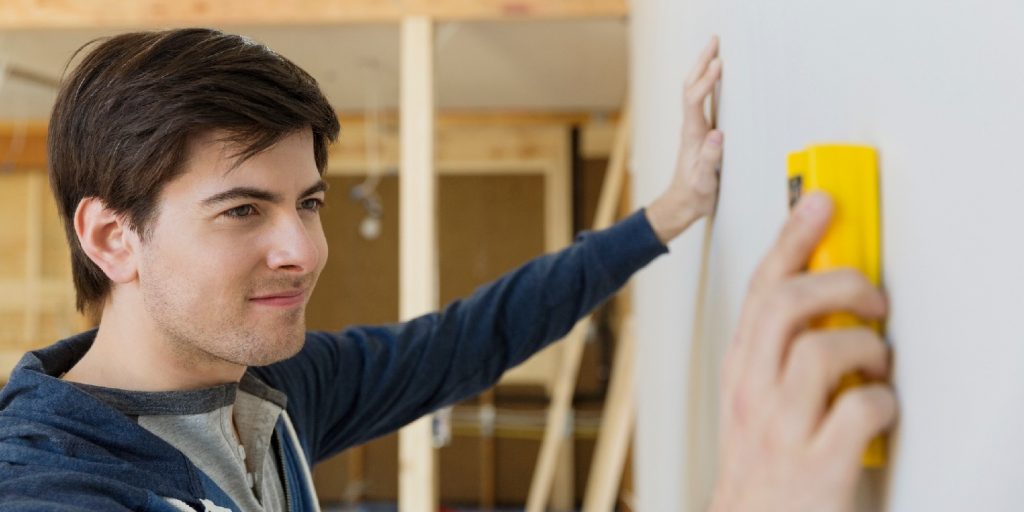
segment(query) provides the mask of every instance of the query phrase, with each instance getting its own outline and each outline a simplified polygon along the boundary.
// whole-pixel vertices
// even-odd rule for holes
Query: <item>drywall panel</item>
[[[683,510],[681,486],[685,476],[687,454],[684,446],[686,381],[687,350],[686,335],[693,322],[694,292],[692,284],[697,278],[701,226],[695,226],[670,245],[670,253],[658,259],[636,277],[635,285],[637,405],[638,416],[635,428],[634,461],[637,511]],[[681,86],[687,61],[693,60],[683,48],[695,46],[684,42],[687,38],[680,26],[683,16],[683,2],[665,1],[632,2],[631,87],[634,122],[632,161],[634,204],[645,205],[668,184],[675,159],[681,126]]]
[[[813,142],[844,141],[872,144],[879,150],[882,177],[884,277],[892,304],[888,333],[895,352],[894,380],[901,403],[901,426],[893,437],[892,460],[879,485],[865,488],[867,510],[877,499],[886,510],[1017,510],[1024,501],[1024,392],[1024,340],[1014,321],[1024,303],[1024,238],[1017,234],[1024,219],[1024,167],[1018,154],[1024,121],[1024,70],[1019,53],[1024,46],[1024,5],[1010,1],[958,2],[868,0],[854,3],[786,0],[774,2],[639,0],[633,3],[633,94],[636,107],[636,200],[646,203],[659,191],[671,172],[680,121],[678,93],[684,72],[711,33],[721,34],[724,71],[720,125],[726,136],[721,198],[713,233],[702,352],[715,367],[736,323],[748,278],[786,216],[784,161],[786,153]],[[685,370],[695,293],[700,230],[695,228],[672,246],[673,253],[644,274],[637,284],[640,411],[637,454],[638,498],[641,510],[686,510],[685,504],[704,504],[714,469],[714,427],[713,406],[694,418],[685,418],[687,395]],[[708,442],[689,451],[684,444],[695,427]],[[698,461],[689,475],[677,457]]]

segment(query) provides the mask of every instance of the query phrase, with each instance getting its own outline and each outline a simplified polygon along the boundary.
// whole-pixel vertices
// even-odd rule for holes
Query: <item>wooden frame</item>
[[[582,127],[583,155],[590,157],[607,156],[611,150],[614,127],[619,114],[615,112],[599,116],[586,113],[549,113],[522,111],[492,112],[440,112],[436,116],[437,137],[435,143],[436,161],[445,166],[441,171],[455,173],[461,168],[474,173],[478,169],[487,169],[495,160],[523,162],[522,168],[540,168],[550,165],[551,155],[563,150],[547,130],[578,126]],[[35,120],[24,122],[0,121],[0,161],[12,164],[15,170],[37,171],[46,169],[46,121]],[[366,122],[363,117],[339,112],[343,134],[330,149],[328,173],[334,175],[362,175],[366,173]],[[377,134],[381,150],[380,161],[383,168],[397,171],[399,160],[399,122],[393,112],[381,115],[382,134]],[[22,148],[14,155],[7,154],[14,138],[24,138],[17,145]]]
[[[613,510],[622,478],[625,461],[636,417],[634,376],[635,368],[635,339],[631,314],[624,319],[620,328],[608,393],[603,411],[600,429],[595,447],[582,508],[582,512],[605,512]]]
[[[182,25],[309,25],[400,22],[412,16],[428,17],[437,21],[470,20],[620,18],[628,16],[627,0],[405,0],[400,2],[375,0],[301,0],[295,1],[273,0],[212,0],[185,2],[174,0],[92,0],[85,2],[77,0],[0,0],[0,29],[86,28],[97,27],[128,27]]]

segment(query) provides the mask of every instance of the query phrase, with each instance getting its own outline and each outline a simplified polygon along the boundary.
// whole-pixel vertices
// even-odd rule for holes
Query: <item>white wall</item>
[[[722,191],[712,244],[704,351],[716,360],[735,326],[748,277],[783,221],[786,209],[784,155],[815,141],[843,141],[873,144],[880,152],[883,203],[884,277],[893,307],[887,333],[896,353],[894,379],[901,402],[901,426],[893,440],[891,463],[878,496],[889,510],[1019,510],[1024,504],[1024,339],[1018,320],[1024,305],[1024,61],[1024,3],[1009,1],[864,0],[856,3],[815,0],[748,1],[728,0],[634,0],[632,66],[636,127],[633,166],[637,174],[636,201],[647,202],[660,190],[671,172],[679,129],[681,79],[711,32],[721,34],[724,71],[720,125],[726,135]],[[639,411],[636,463],[640,511],[685,510],[684,503],[704,503],[713,470],[713,450],[687,453],[684,441],[693,425],[713,426],[713,406],[686,420],[686,373],[702,227],[697,226],[673,246],[673,254],[642,274],[637,284]],[[717,362],[710,362],[706,381],[713,385]],[[694,461],[697,470],[688,475],[684,460]],[[685,484],[694,483],[701,492],[687,494]]]

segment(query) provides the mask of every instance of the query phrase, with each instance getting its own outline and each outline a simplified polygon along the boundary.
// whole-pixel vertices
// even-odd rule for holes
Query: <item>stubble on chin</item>
[[[288,359],[300,352],[305,342],[305,335],[306,331],[304,307],[288,314],[291,327],[270,339],[261,339],[259,343],[261,350],[256,350],[249,354],[247,366],[264,366]]]
[[[170,297],[162,296],[159,292],[149,297],[150,314],[161,332],[175,358],[188,367],[198,369],[227,363],[244,367],[269,365],[292,357],[300,351],[305,341],[305,306],[286,313],[269,325],[246,317],[244,310],[231,314],[219,308],[211,307],[205,311],[194,315],[185,313]]]

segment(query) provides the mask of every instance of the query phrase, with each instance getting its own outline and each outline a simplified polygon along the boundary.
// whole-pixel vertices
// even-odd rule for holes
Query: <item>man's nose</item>
[[[308,272],[316,268],[318,255],[316,246],[308,228],[297,212],[289,215],[283,215],[275,222],[272,234],[271,248],[267,256],[267,264],[272,269],[281,269],[302,272]]]

